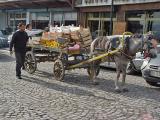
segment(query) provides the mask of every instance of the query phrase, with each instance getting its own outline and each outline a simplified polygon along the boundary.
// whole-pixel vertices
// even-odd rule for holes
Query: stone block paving
[[[160,89],[158,88],[147,85],[141,75],[131,76],[127,76],[127,87],[129,88],[129,92],[122,93],[118,93],[114,92],[114,79],[116,78],[116,74],[114,70],[102,70],[97,78],[100,84],[96,86],[93,85],[88,76],[86,70],[82,69],[67,71],[63,82],[57,81],[54,78],[52,72],[53,67],[53,63],[46,62],[38,64],[38,68],[36,72],[32,75],[22,70],[22,80],[16,79],[15,74],[15,61],[13,57],[9,56],[8,52],[0,50],[0,120],[160,120]]]

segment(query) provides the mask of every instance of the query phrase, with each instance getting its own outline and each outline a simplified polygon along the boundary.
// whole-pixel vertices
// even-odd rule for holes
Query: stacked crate
[[[91,33],[89,28],[82,28],[79,32],[80,34],[82,46],[82,48],[84,48],[88,50],[90,49],[91,41],[92,43],[92,38]]]

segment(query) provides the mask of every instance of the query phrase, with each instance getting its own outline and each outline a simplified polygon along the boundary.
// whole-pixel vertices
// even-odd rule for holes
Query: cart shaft
[[[85,64],[87,64],[100,59],[110,55],[112,55],[120,51],[118,50],[120,49],[116,49],[116,50],[102,54],[96,57],[94,57],[92,58],[77,64],[69,66],[68,69],[72,69],[77,68]]]

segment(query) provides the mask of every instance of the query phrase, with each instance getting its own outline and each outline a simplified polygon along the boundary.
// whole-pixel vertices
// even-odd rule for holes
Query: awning
[[[33,8],[54,8],[69,7],[73,7],[73,0],[8,0],[4,1],[1,1],[0,4],[0,9],[18,9]]]

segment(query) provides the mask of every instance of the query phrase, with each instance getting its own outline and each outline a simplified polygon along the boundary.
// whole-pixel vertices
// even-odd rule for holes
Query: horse
[[[106,60],[107,61],[111,61],[115,62],[116,66],[117,78],[116,76],[115,85],[115,91],[118,92],[124,92],[129,90],[125,87],[126,71],[126,69],[128,64],[135,56],[137,52],[141,51],[143,47],[143,43],[144,39],[143,35],[133,35],[129,36],[126,36],[124,39],[123,43],[121,42],[122,36],[112,36],[114,37],[106,36],[102,36],[98,37],[92,41],[90,49],[90,53],[93,57],[93,55],[98,55],[100,51],[107,52],[112,51],[116,49],[118,49],[120,50],[116,53],[108,57],[107,55]],[[121,72],[122,72],[122,83],[120,87],[119,83],[119,80]],[[96,82],[96,79],[92,80],[95,82]],[[101,63],[102,60],[98,62],[99,63]]]

